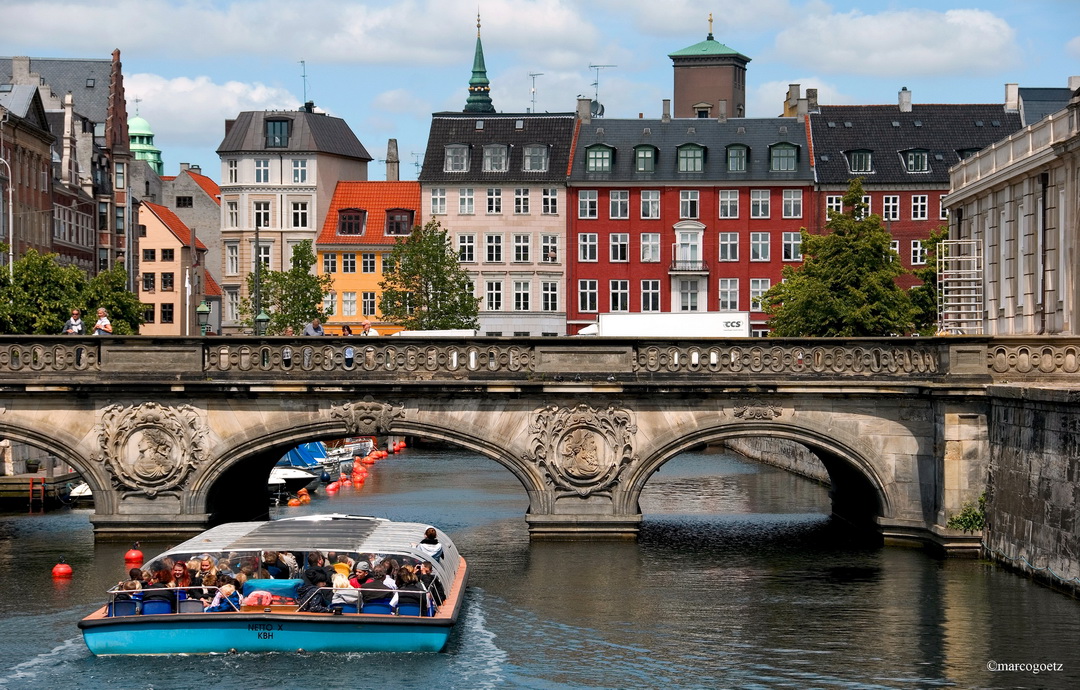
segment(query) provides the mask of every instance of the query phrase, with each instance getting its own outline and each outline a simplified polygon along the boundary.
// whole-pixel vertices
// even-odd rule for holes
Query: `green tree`
[[[478,329],[478,299],[473,296],[468,275],[460,265],[439,222],[433,219],[422,227],[417,226],[408,237],[398,239],[384,269],[380,307],[384,318],[401,325],[408,330]]]
[[[937,251],[939,243],[947,239],[949,232],[947,226],[941,226],[931,231],[928,239],[923,241],[927,254],[926,264],[912,272],[922,283],[911,288],[909,294],[915,311],[914,320],[914,328],[922,335],[933,335],[938,329],[940,294],[937,278],[939,257]]]
[[[293,250],[290,269],[286,271],[274,271],[264,270],[260,271],[261,289],[261,306],[269,316],[266,333],[270,335],[281,334],[289,325],[298,333],[306,323],[317,317],[322,318],[329,315],[322,312],[323,296],[333,290],[333,278],[328,274],[317,275],[312,272],[312,268],[317,263],[312,240],[304,240],[296,245]],[[253,296],[241,303],[241,316],[247,326],[254,327],[255,307],[253,297],[255,293],[255,275],[253,271],[247,275],[248,294]]]
[[[762,309],[771,315],[769,323],[773,335],[779,337],[876,337],[910,331],[914,311],[908,294],[896,284],[896,278],[905,272],[896,253],[891,248],[891,236],[882,225],[880,216],[866,214],[861,179],[853,179],[843,199],[843,211],[831,215],[826,225],[827,235],[813,235],[802,229],[803,264],[797,268],[786,266],[783,270],[784,282],[771,287],[762,298]]]
[[[147,306],[138,299],[137,295],[127,289],[128,274],[122,265],[116,264],[112,269],[100,272],[88,282],[82,296],[82,303],[86,306],[87,332],[96,320],[94,313],[97,308],[105,308],[108,312],[114,335],[127,335],[138,334],[140,326],[144,323]]]

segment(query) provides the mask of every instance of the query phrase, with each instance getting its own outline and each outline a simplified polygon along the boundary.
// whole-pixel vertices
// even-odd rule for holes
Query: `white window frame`
[[[578,198],[578,219],[598,219],[598,190],[580,190]]]
[[[594,313],[598,311],[598,281],[595,279],[578,279],[578,311],[588,313]]]
[[[737,219],[739,216],[739,189],[721,189],[718,196],[719,214],[719,218],[724,219]]]
[[[239,275],[240,271],[239,249],[239,245],[238,241],[224,242],[225,252],[225,274],[229,276]]]
[[[609,236],[609,260],[613,263],[622,263],[629,262],[629,257],[630,237],[629,233],[611,233]]]
[[[642,233],[640,242],[641,246],[640,251],[640,262],[645,263],[657,263],[661,261],[660,249],[661,247],[661,233]]]
[[[660,203],[661,195],[659,190],[642,190],[640,204],[640,218],[644,220],[660,219]]]
[[[513,263],[526,263],[531,261],[531,244],[532,236],[529,234],[513,234],[513,249],[514,253],[513,258]]]
[[[490,144],[483,147],[483,160],[482,164],[483,172],[506,172],[508,169],[509,155],[507,146],[499,144]]]
[[[526,280],[513,280],[514,290],[514,298],[513,311],[531,311],[531,282]]]
[[[699,216],[700,202],[700,195],[699,190],[680,190],[680,219],[697,219]]]
[[[557,312],[559,309],[559,283],[556,281],[541,281],[541,311],[548,312]]]
[[[549,164],[549,148],[544,145],[525,145],[523,153],[523,171],[528,172],[546,172]]]
[[[782,217],[786,219],[791,219],[802,218],[803,190],[799,189],[785,189],[783,192],[783,200]]]
[[[801,246],[802,237],[801,232],[795,231],[786,231],[782,233],[782,260],[786,262],[797,262],[802,261]]]
[[[529,188],[515,188],[515,194],[514,211],[515,215],[528,215],[530,212],[530,192]]]
[[[924,247],[921,240],[912,240],[910,246],[910,253],[911,265],[925,265],[927,262],[927,248]]]
[[[739,242],[740,238],[738,232],[721,232],[719,235],[719,253],[718,260],[722,262],[739,262]]]
[[[578,237],[579,261],[584,262],[598,262],[598,233],[580,233]]]
[[[458,215],[475,215],[475,192],[473,188],[460,188],[458,198],[459,206]]]
[[[464,233],[457,236],[458,259],[459,263],[475,263],[476,259],[475,254],[476,247],[475,234],[471,233]]]
[[[485,233],[485,263],[503,263],[503,235],[499,233]]]
[[[928,195],[912,195],[911,200],[911,220],[915,221],[928,219]]]
[[[843,195],[826,195],[826,216],[828,219],[831,211],[833,215],[839,215],[843,213]]]
[[[900,221],[900,195],[884,195],[882,199],[882,221]]]
[[[613,279],[609,281],[609,311],[614,312],[630,312],[630,281],[625,279]]]
[[[768,278],[750,278],[750,303],[751,311],[761,312],[760,298],[771,288],[771,280]]]
[[[760,232],[750,232],[750,262],[767,262],[771,260],[771,232],[765,231]]]
[[[739,311],[739,278],[720,278],[718,285],[718,307],[719,311]]]
[[[307,160],[305,159],[292,159],[293,177],[293,184],[307,184],[308,177]]]
[[[502,311],[503,301],[502,281],[498,280],[486,280],[485,299],[485,311]]]
[[[540,239],[541,243],[541,254],[540,263],[558,263],[559,259],[559,235],[555,234],[542,234]]]
[[[656,279],[642,279],[640,283],[641,295],[641,304],[640,308],[642,312],[659,312],[662,308],[662,302],[661,281]]]
[[[502,188],[487,188],[487,199],[486,206],[488,215],[497,215],[502,214]]]
[[[558,188],[544,188],[542,196],[542,215],[559,215],[559,199]]]
[[[770,189],[752,189],[750,192],[750,217],[753,219],[766,219],[770,218]]]
[[[430,196],[430,211],[431,215],[444,215],[447,213],[446,198],[447,197],[446,188],[432,188]]]
[[[609,219],[629,219],[629,199],[630,195],[629,190],[611,190],[609,193]]]
[[[445,146],[444,153],[444,166],[443,171],[450,173],[461,173],[468,172],[469,166],[469,146],[453,144]]]

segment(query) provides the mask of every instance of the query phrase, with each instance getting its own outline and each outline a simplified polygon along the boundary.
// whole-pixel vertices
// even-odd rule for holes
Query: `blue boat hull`
[[[80,622],[85,642],[92,653],[98,655],[204,654],[238,652],[438,652],[445,646],[453,625],[452,620],[346,614],[341,616],[231,613],[207,614],[195,613],[89,619]]]

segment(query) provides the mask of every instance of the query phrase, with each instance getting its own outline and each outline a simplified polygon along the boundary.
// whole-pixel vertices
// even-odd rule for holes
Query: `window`
[[[698,279],[683,279],[679,281],[680,311],[698,311],[699,283]]]
[[[502,243],[503,238],[501,234],[489,234],[485,236],[486,258],[486,262],[503,262]]]
[[[508,162],[507,147],[504,145],[486,145],[483,149],[483,172],[505,172],[508,168]]]
[[[257,261],[261,263],[263,269],[268,270],[271,268],[271,245],[262,243],[255,247],[253,242],[253,248],[252,261],[252,270],[255,270]]]
[[[550,234],[545,234],[541,236],[541,261],[544,263],[557,263],[559,254],[558,251],[558,235]]]
[[[433,215],[439,215],[446,214],[446,188],[431,188],[430,207],[430,213]]]
[[[558,196],[558,188],[548,188],[543,190],[542,201],[542,214],[547,215],[556,215],[559,213]]]
[[[848,160],[851,173],[868,173],[872,172],[872,154],[870,151],[861,150],[848,152]]]
[[[747,169],[747,147],[743,146],[730,146],[727,150],[727,170],[730,172],[745,172]]]
[[[629,233],[612,233],[609,238],[610,262],[629,262]]]
[[[270,163],[269,159],[257,159],[254,161],[255,167],[255,183],[269,183],[270,179]]]
[[[501,188],[487,188],[487,214],[502,214],[502,192]]]
[[[723,232],[719,234],[719,260],[727,262],[737,262],[739,259],[739,234],[736,232]]]
[[[801,232],[783,232],[782,237],[782,247],[783,261],[802,261],[801,248]]]
[[[486,286],[486,307],[487,311],[501,311],[502,307],[502,281],[487,281]]]
[[[578,280],[578,307],[580,312],[598,312],[598,281],[593,279]]]
[[[238,203],[234,201],[231,201],[226,203],[227,215],[227,227],[232,228],[237,228],[239,223],[238,214]]]
[[[904,159],[907,172],[929,172],[929,155],[927,151],[923,150],[914,150],[904,153]]]
[[[650,146],[640,146],[635,149],[635,171],[650,173],[655,171],[655,149]]]
[[[940,195],[938,200],[939,204],[939,220],[948,220],[949,216],[948,208],[945,205],[944,201],[945,197],[944,195]]]
[[[530,213],[530,190],[527,188],[515,188],[515,200],[514,213],[518,215],[525,215]]]
[[[770,261],[770,232],[752,232],[750,235],[750,261]]]
[[[530,306],[531,286],[529,281],[514,281],[514,311],[530,311]]]
[[[336,301],[336,293],[331,291],[323,295],[322,308],[324,315],[333,314],[335,313]]]
[[[116,234],[120,235],[124,234],[125,226],[125,208],[119,205],[115,210],[115,230]]]
[[[459,214],[470,215],[474,213],[474,190],[471,188],[461,188],[459,191],[459,195],[458,199],[459,203]]]
[[[164,302],[161,306],[161,317],[160,322],[163,324],[170,324],[174,322],[174,305],[171,303],[165,304]]]
[[[458,261],[464,263],[470,263],[475,262],[475,236],[472,234],[463,234],[457,236],[458,252]]]
[[[792,172],[796,170],[797,154],[797,150],[794,146],[785,144],[779,144],[771,148],[770,153],[770,170],[774,172]]]
[[[554,281],[543,281],[541,284],[541,296],[542,300],[541,305],[542,311],[551,312],[558,311],[559,306],[558,291],[558,287],[559,283]]]
[[[610,280],[609,285],[610,311],[615,312],[624,312],[629,311],[629,280]]]
[[[240,299],[240,295],[239,288],[227,288],[225,291],[226,302],[225,307],[226,312],[225,317],[227,321],[237,321],[239,317]]]
[[[292,161],[293,175],[293,184],[306,184],[308,179],[307,165],[308,161],[305,159],[295,159]]]
[[[227,161],[227,178],[228,182],[234,184],[238,182],[238,160],[232,159]]]
[[[361,304],[362,314],[367,315],[374,315],[376,312],[376,292],[361,292]]]
[[[323,272],[326,274],[332,274],[337,272],[337,254],[328,252],[323,254]]]
[[[629,190],[611,190],[609,198],[609,217],[612,219],[629,219]]]
[[[239,275],[239,246],[237,242],[229,242],[224,244],[225,254],[225,271],[227,275]]]
[[[598,259],[597,251],[598,235],[595,233],[581,233],[579,236],[579,261],[588,262],[596,262]]]
[[[161,262],[173,262],[175,259],[175,250],[170,248],[163,248],[161,251]]]
[[[388,209],[386,212],[386,221],[385,234],[389,236],[405,236],[410,234],[413,226],[413,211],[405,209]]]
[[[586,156],[586,172],[610,172],[612,164],[612,149],[605,146],[593,146],[587,149]]]
[[[152,262],[156,261],[156,249],[150,249],[144,248],[142,251],[142,262]]]
[[[578,217],[582,219],[596,219],[598,216],[598,192],[595,190],[581,190],[579,193],[579,204]]]
[[[641,280],[641,312],[658,312],[661,308],[660,280]]]
[[[856,218],[860,219],[868,217],[872,212],[872,197],[869,195],[864,195],[861,202],[863,207],[861,210],[855,212],[854,214]]]
[[[292,202],[292,228],[308,228],[308,202]]]
[[[890,256],[890,261],[899,256],[900,244],[899,240],[892,240],[890,243],[890,249],[892,254]],[[892,255],[895,254],[895,257]]]
[[[739,214],[739,194],[738,190],[719,190],[719,217],[722,219],[731,219],[738,218]]]
[[[647,263],[660,262],[660,233],[641,233],[641,245],[640,262]]]
[[[922,265],[927,263],[927,251],[920,240],[911,240],[911,265]]]
[[[764,278],[750,278],[750,301],[752,310],[757,311],[762,311],[760,302],[763,295],[767,292],[771,285],[770,279]]]
[[[125,189],[126,182],[125,181],[125,170],[126,172],[125,163],[115,163],[115,171],[114,175],[115,179],[115,188],[119,190]]]
[[[155,323],[155,305],[151,305],[143,311],[144,323],[152,324]]]
[[[699,190],[680,190],[680,218],[685,219],[694,219],[698,218],[699,201]]]
[[[826,205],[827,217],[831,217],[834,215],[839,215],[843,213],[843,197],[840,195],[826,195]]]
[[[287,147],[289,139],[289,120],[265,120],[265,146],[268,148]]]
[[[758,189],[750,191],[751,203],[751,218],[770,218],[770,191]]]
[[[342,253],[342,273],[356,273],[356,253],[352,252]]]
[[[525,234],[516,234],[513,236],[514,252],[514,262],[522,263],[531,261],[531,235]]]
[[[900,220],[900,199],[899,195],[885,195],[883,198],[883,206],[882,219],[889,221],[896,221]]]
[[[928,216],[928,195],[912,195],[911,220],[927,220]]]
[[[660,219],[660,190],[643,190],[641,193],[641,219]]]
[[[358,209],[343,209],[339,212],[337,233],[340,235],[363,235],[366,223],[366,211]]]
[[[170,292],[174,291],[175,275],[173,272],[163,272],[161,275],[161,290]]]
[[[361,253],[361,273],[371,274],[376,273],[376,253]]]
[[[444,172],[468,172],[468,147],[463,145],[449,145],[445,147],[444,160]]]
[[[546,172],[548,167],[548,148],[542,145],[524,146],[523,167],[525,172]]]
[[[683,173],[697,173],[703,170],[704,149],[696,145],[686,145],[678,148],[678,172]]]
[[[175,202],[176,204],[176,208],[193,208],[193,197],[189,196],[177,196]]]
[[[266,228],[270,227],[270,220],[271,216],[270,212],[271,202],[267,201],[257,201],[253,203],[253,214],[254,224],[256,228]]]
[[[802,218],[802,200],[803,194],[802,190],[789,190],[783,190],[783,218]]]
[[[739,311],[738,279],[730,278],[721,278],[719,281],[719,290],[718,288],[719,303],[718,307],[720,311]]]
[[[357,293],[354,291],[347,291],[342,293],[342,316],[357,316]]]
[[[151,293],[155,292],[156,274],[152,272],[142,272],[142,291],[146,293]]]

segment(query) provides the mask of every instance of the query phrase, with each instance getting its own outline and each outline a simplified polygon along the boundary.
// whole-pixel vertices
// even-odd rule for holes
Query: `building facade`
[[[145,322],[140,329],[141,335],[182,336],[200,335],[199,326],[195,310],[205,295],[202,257],[207,249],[182,221],[168,207],[150,202],[141,202],[139,209],[139,225],[145,227],[145,235],[141,238],[140,275],[138,297],[147,307],[144,316]]]
[[[50,253],[53,243],[52,148],[55,138],[51,132],[42,102],[35,86],[0,85],[0,171],[0,219],[4,241],[9,243],[11,256],[16,260],[30,248],[42,253]],[[7,267],[9,256],[7,252],[2,258],[3,266]]]
[[[741,117],[745,116],[746,68],[751,59],[715,40],[712,31],[712,19],[710,14],[709,32],[705,40],[693,45],[669,54],[673,63],[674,81],[674,117],[679,118],[702,118]]]

